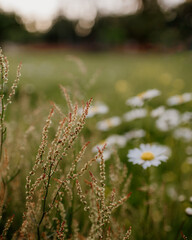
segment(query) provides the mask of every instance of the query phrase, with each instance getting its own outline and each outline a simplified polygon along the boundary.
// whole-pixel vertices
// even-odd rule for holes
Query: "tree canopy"
[[[161,9],[156,0],[142,0],[143,4],[143,8],[135,14],[131,15],[123,16],[98,17],[96,20],[95,25],[82,35],[77,32],[78,21],[69,21],[63,17],[58,17],[51,29],[45,33],[28,33],[25,28],[17,16],[13,15],[7,15],[0,11],[0,42],[6,41],[21,42],[28,42],[41,41],[59,43],[65,42],[76,43],[89,42],[107,45],[119,44],[123,43],[136,42],[140,44],[144,43],[163,44],[168,46],[183,43],[190,47],[192,36],[192,1],[188,1],[176,8],[166,12]]]

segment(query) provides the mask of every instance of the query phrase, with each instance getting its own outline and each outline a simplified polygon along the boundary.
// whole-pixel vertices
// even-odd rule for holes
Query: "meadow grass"
[[[22,76],[23,82],[22,87],[27,87],[28,83],[31,87],[36,93],[36,91],[47,99],[62,102],[58,93],[57,86],[60,84],[71,87],[75,91],[81,91],[82,97],[87,99],[93,96],[98,99],[105,101],[109,105],[117,107],[118,103],[124,103],[125,99],[147,89],[153,88],[157,88],[163,91],[163,97],[186,91],[191,88],[191,61],[192,59],[191,52],[172,53],[140,53],[106,52],[79,52],[63,50],[39,50],[29,49],[27,50],[22,48],[16,51],[5,52],[9,59],[11,65],[10,76],[14,76],[15,69],[18,61],[18,55],[23,64]]]
[[[158,88],[162,94],[146,103],[145,107],[149,112],[160,105],[165,105],[168,97],[186,92],[190,92],[192,88],[191,75],[191,52],[171,53],[150,53],[90,52],[72,52],[61,50],[28,50],[20,48],[13,51],[5,51],[11,66],[8,79],[15,79],[16,64],[22,60],[22,73],[21,82],[15,96],[14,102],[10,106],[6,115],[7,135],[6,146],[9,150],[10,167],[13,173],[19,164],[20,168],[19,174],[9,186],[9,198],[1,227],[5,226],[8,217],[15,215],[15,220],[12,224],[8,236],[12,236],[14,231],[20,231],[20,235],[15,235],[15,239],[27,238],[32,239],[51,237],[57,239],[114,239],[129,239],[130,230],[125,237],[125,232],[132,225],[132,234],[130,239],[183,239],[185,234],[190,240],[191,236],[191,218],[185,214],[185,208],[190,207],[191,187],[192,180],[191,176],[192,164],[185,159],[192,154],[190,147],[192,139],[186,142],[181,139],[173,138],[173,129],[166,131],[160,131],[156,126],[156,120],[148,115],[140,120],[124,121],[121,125],[102,132],[96,127],[98,122],[113,116],[118,116],[122,118],[124,114],[132,109],[125,104],[126,100],[148,89]],[[41,144],[41,132],[50,109],[53,105],[57,113],[49,130],[49,139],[56,139],[58,131],[57,126],[61,118],[68,115],[66,103],[58,86],[63,85],[67,90],[73,102],[85,106],[88,99],[93,98],[93,106],[96,101],[102,101],[109,107],[109,111],[105,114],[86,119],[86,124],[82,131],[79,142],[75,143],[66,163],[62,163],[56,175],[58,186],[63,182],[62,168],[70,172],[73,181],[69,183],[69,189],[64,187],[64,191],[75,193],[74,201],[79,209],[80,202],[86,208],[89,203],[92,210],[89,223],[87,219],[89,215],[80,208],[74,219],[70,219],[73,204],[68,204],[70,193],[66,200],[62,193],[58,201],[58,207],[62,201],[67,209],[60,212],[55,208],[44,221],[45,210],[41,205],[41,196],[35,195],[33,202],[28,202],[25,193],[26,176],[30,176],[33,183],[40,177],[41,186],[37,189],[42,195],[43,187],[49,180],[50,174],[46,180],[38,168],[36,179],[30,172],[34,167],[35,160],[38,166],[41,161],[37,159],[38,148]],[[85,173],[85,179],[76,180],[76,165],[71,164],[87,141],[90,141],[84,161],[79,170],[95,155],[90,149],[113,134],[123,135],[127,132],[141,128],[146,131],[146,136],[128,141],[124,147],[114,150],[109,161],[105,165],[105,172],[102,163],[90,167],[91,174]],[[153,142],[168,146],[171,150],[171,156],[166,162],[159,166],[146,169],[128,162],[127,154],[129,150],[140,146],[141,143],[153,143]],[[54,140],[48,143],[48,150],[52,149],[51,161],[47,163],[46,169],[52,169],[52,160],[58,158],[56,147],[61,145],[63,140],[55,145]],[[191,112],[191,102],[173,107],[181,113]],[[108,223],[110,209],[115,208],[115,199],[122,199],[123,206],[116,209],[114,214]],[[92,199],[86,189],[86,185],[95,188],[95,195]],[[36,216],[38,224],[32,223],[33,208],[40,212]],[[103,214],[98,218],[97,208],[94,201],[99,202],[100,210]],[[54,201],[54,189],[50,188],[53,194],[46,199]],[[189,119],[183,126],[191,128],[191,119]],[[27,197],[31,191],[28,177],[28,184]],[[131,192],[128,199],[120,198]],[[50,228],[45,225],[51,225],[51,219],[55,219]],[[99,150],[102,159],[103,150]],[[105,194],[107,202],[103,203]],[[79,183],[84,187],[82,192]],[[52,235],[54,230],[56,229],[56,235]],[[73,109],[69,110],[76,116]],[[95,175],[102,179],[96,180]],[[97,217],[100,222],[94,222]],[[102,207],[109,204],[108,208]],[[54,218],[54,210],[57,213]],[[187,148],[189,153],[185,153]],[[61,219],[66,218],[66,222]],[[24,212],[24,221],[22,218]]]

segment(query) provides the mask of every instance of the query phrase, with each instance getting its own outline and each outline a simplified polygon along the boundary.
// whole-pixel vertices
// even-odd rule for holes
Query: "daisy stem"
[[[148,167],[146,170],[146,208],[144,220],[144,236],[146,240],[146,236],[147,237],[149,233],[150,223],[150,171]]]
[[[179,228],[176,236],[176,240],[178,240],[181,234],[183,227],[184,226],[186,222],[186,217],[181,223],[180,227]]]

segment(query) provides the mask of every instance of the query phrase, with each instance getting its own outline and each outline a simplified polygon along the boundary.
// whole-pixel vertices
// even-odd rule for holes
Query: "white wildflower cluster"
[[[142,107],[147,99],[148,100],[149,100],[160,95],[162,93],[159,90],[155,89],[150,89],[150,90],[143,92],[129,99],[127,99],[126,104],[132,107]]]
[[[122,121],[128,122],[135,121],[133,120],[145,118],[147,115],[147,110],[144,108],[137,108],[125,113],[122,118],[117,116],[112,117],[98,122],[96,126],[97,129],[101,131],[107,131],[114,127],[118,126],[124,122]]]
[[[109,118],[102,121],[100,121],[98,122],[96,127],[97,127],[98,130],[104,131],[108,131],[108,130],[121,124],[122,121],[120,117],[116,116]]]
[[[173,96],[167,99],[167,105],[172,106],[178,105],[188,102],[192,100],[192,93],[183,93],[185,94],[177,95]]]
[[[164,131],[168,131],[172,129],[173,129],[179,125],[181,120],[179,111],[175,109],[168,109],[164,111],[157,120],[156,122],[156,126],[159,130]]]
[[[137,139],[142,138],[146,136],[146,131],[142,129],[137,129],[139,130],[133,130],[125,133],[124,136],[126,137],[127,141],[129,141],[133,139]]]
[[[152,116],[150,117],[156,118],[160,117],[163,113],[164,115],[165,110],[165,106],[159,106],[159,107],[151,111],[150,115]]]
[[[144,130],[142,129],[136,129],[138,130],[134,130],[127,132],[123,135],[114,134],[109,136],[109,137],[99,143],[92,148],[92,152],[96,153],[98,150],[98,148],[103,148],[103,147],[106,143],[106,147],[104,151],[104,160],[108,160],[111,156],[113,154],[114,148],[123,148],[126,146],[127,142],[133,140],[131,139],[139,138],[143,138],[145,135],[146,134]]]
[[[184,140],[182,141],[186,142],[191,142],[192,140],[192,130],[190,128],[184,127],[180,127],[182,128],[178,128],[174,130],[173,135],[176,139]]]
[[[102,115],[108,113],[109,109],[107,105],[103,103],[98,101],[99,102],[97,102],[92,106],[90,106],[88,113],[87,118],[90,118],[96,115],[100,115],[100,114]],[[81,114],[83,110],[83,108],[80,108],[79,110],[79,114]]]
[[[145,118],[147,115],[147,110],[144,108],[136,108],[138,109],[134,109],[124,114],[124,116],[123,116],[126,122],[127,120],[127,122],[132,121],[138,119]]]
[[[103,142],[96,145],[92,150],[93,152],[97,152],[97,146],[101,148],[105,142],[108,145],[104,151],[104,159],[106,160],[110,158],[113,153],[114,148],[124,148],[132,144],[134,139],[137,140],[137,144],[141,143],[141,138],[150,139],[151,132],[155,133],[156,128],[158,135],[160,130],[166,137],[172,137],[173,141],[183,141],[184,143],[188,143],[192,142],[192,130],[189,124],[192,120],[192,112],[186,111],[187,112],[182,112],[175,108],[175,106],[189,102],[192,100],[192,93],[186,93],[169,97],[166,102],[167,105],[161,105],[153,108],[149,105],[144,107],[146,102],[161,95],[160,91],[156,89],[150,89],[126,100],[126,104],[132,108],[121,116],[113,116],[97,122],[95,128],[101,132],[109,132],[109,136]],[[157,166],[166,161],[171,156],[171,151],[169,147],[160,145],[157,143],[148,143],[146,144],[142,143],[136,148],[129,151],[127,156],[130,162],[134,164],[140,164],[145,169],[151,166]],[[100,104],[96,103],[94,107],[90,108],[90,112],[88,116],[91,117],[97,114],[103,114],[108,112],[108,108],[104,103]],[[125,126],[129,126],[128,123],[131,123],[131,125],[142,129],[135,129],[122,133],[122,129],[125,129]],[[117,134],[118,128],[121,124],[121,135]],[[192,164],[192,149],[191,153],[188,157]],[[110,130],[116,131],[116,134],[110,134]],[[156,137],[153,135],[151,141]],[[147,132],[144,126],[147,127]]]
[[[94,106],[91,106],[89,110],[87,118],[88,117],[92,117],[97,114],[104,114],[108,113],[109,109],[108,106],[101,102],[97,102]]]

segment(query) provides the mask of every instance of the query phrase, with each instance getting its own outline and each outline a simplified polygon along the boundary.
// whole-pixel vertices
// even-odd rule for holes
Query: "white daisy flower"
[[[165,111],[165,107],[163,106],[159,106],[159,107],[151,111],[151,117],[156,118],[161,116]]]
[[[150,145],[151,144],[141,144],[139,148],[136,148],[129,151],[128,155],[127,155],[129,159],[128,161],[134,163],[132,164],[136,164],[143,165],[141,166],[145,169],[151,166],[157,166],[161,164],[161,162],[165,162],[168,158],[167,153],[166,155],[167,147],[154,144]]]
[[[159,130],[164,131],[168,131],[179,125],[181,120],[180,119],[180,115],[179,111],[178,111],[174,109],[167,109],[169,110],[165,110],[165,111],[156,121],[156,126]]]
[[[187,207],[185,210],[185,212],[188,216],[192,216],[192,208],[191,207]]]
[[[148,90],[139,94],[136,96],[131,98],[126,101],[126,104],[133,107],[142,107],[144,105],[144,101],[147,100],[149,100],[155,97],[160,95],[162,93],[159,90],[155,89],[152,89]]]
[[[146,117],[147,115],[147,110],[144,108],[137,108],[139,109],[134,109],[124,114],[123,117],[127,122],[132,121],[136,119],[140,119]]]
[[[137,96],[133,97],[127,100],[126,103],[128,105],[134,107],[142,107],[144,105],[144,101],[140,96]]]
[[[190,123],[188,122],[192,121],[192,112],[184,112],[181,116],[181,122],[185,124]]]
[[[102,141],[98,144],[92,148],[93,153],[94,152],[98,152],[97,151],[98,146],[99,148],[103,148],[104,144],[108,144],[106,145],[106,149],[111,148],[114,146],[123,147],[126,145],[127,139],[126,140],[125,136],[122,136],[120,135],[115,134],[110,136],[109,137]]]
[[[173,136],[177,139],[181,139],[185,142],[189,142],[192,141],[192,130],[188,128],[182,127],[183,128],[178,128],[173,132]]]
[[[132,139],[137,138],[135,139],[140,138],[141,138],[145,136],[146,136],[146,131],[142,129],[137,129],[139,130],[133,130],[126,133],[124,135],[128,142],[129,141]]]
[[[87,117],[91,117],[97,114],[106,114],[109,110],[108,106],[107,106],[104,104],[100,102],[97,102],[95,105],[90,107],[89,110]]]
[[[158,90],[156,89],[153,89],[149,90],[144,93],[143,94],[143,99],[147,100],[146,99],[148,100],[151,99],[160,95],[162,93]]]
[[[188,102],[192,100],[192,93],[183,93],[185,94],[177,95],[173,96],[167,99],[167,103],[169,106],[173,106],[182,104]]]
[[[185,196],[181,194],[181,195],[178,196],[178,200],[179,202],[183,202],[187,199],[186,198]]]
[[[88,111],[87,119],[88,118],[90,118],[96,115],[97,114],[104,114],[108,113],[109,110],[108,105],[107,107],[104,103],[100,102],[96,102],[95,105],[91,106],[90,107]],[[79,111],[80,115],[82,113],[83,109],[84,108],[80,108]]]
[[[96,126],[97,128],[98,129],[102,131],[106,131],[112,128],[113,127],[115,127],[121,124],[122,121],[121,121],[120,117],[116,116],[113,117],[108,119],[102,120],[104,121],[99,121]]]
[[[114,134],[114,135],[109,136],[106,140],[107,144],[107,146],[113,146],[124,147],[126,145],[127,141],[126,137],[124,136]]]

